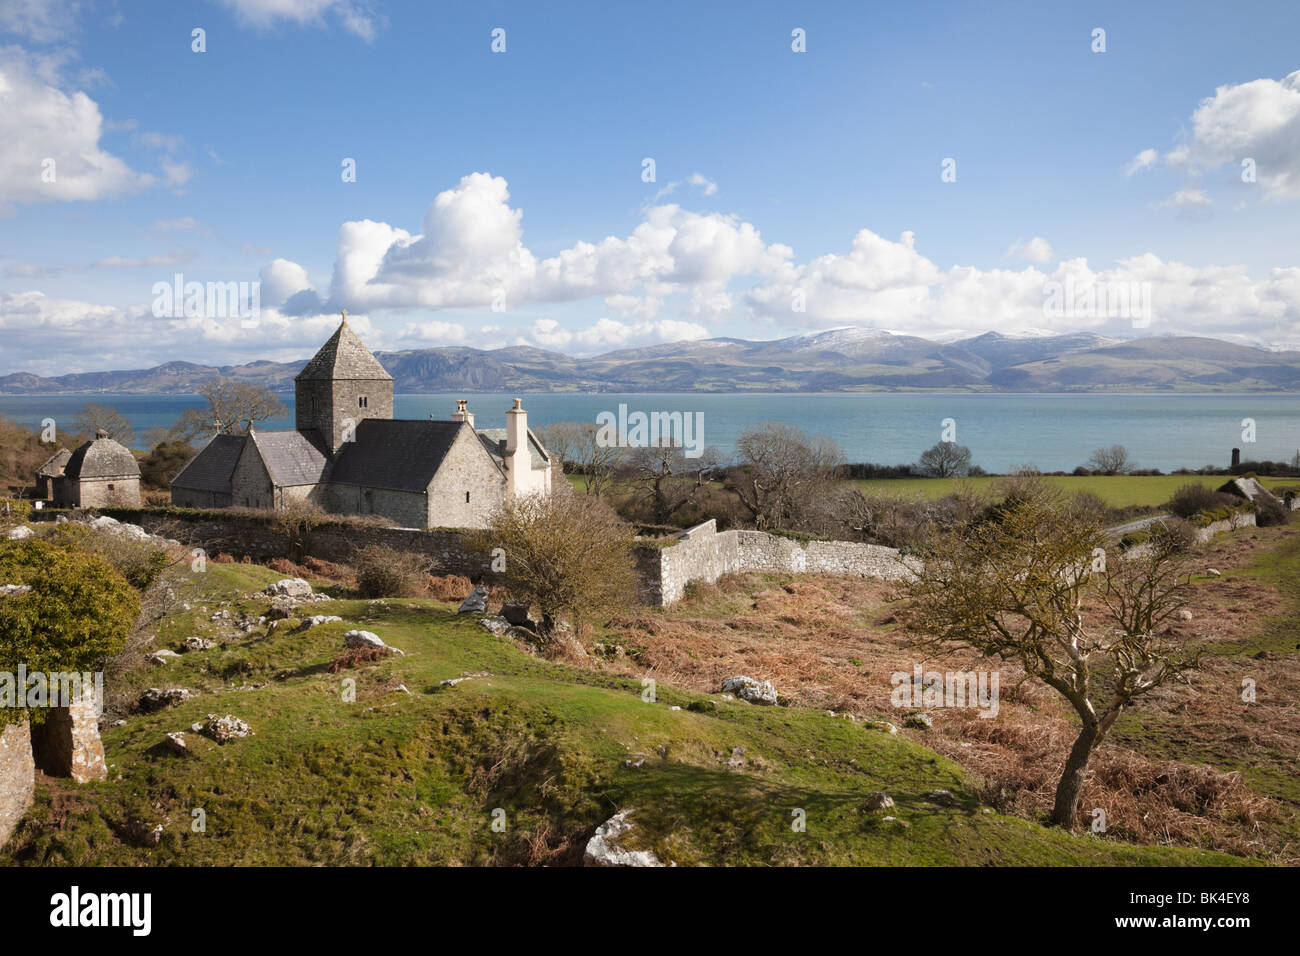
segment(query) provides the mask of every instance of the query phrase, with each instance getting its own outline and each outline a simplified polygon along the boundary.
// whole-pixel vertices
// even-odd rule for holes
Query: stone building
[[[65,448],[60,448],[40,466],[36,473],[37,498],[53,501],[55,494],[55,480],[62,476],[66,465],[71,456],[71,452]]]
[[[507,414],[507,428],[476,430],[465,400],[459,401],[450,421],[393,419],[393,379],[347,325],[345,312],[341,326],[295,378],[295,430],[264,431],[251,428],[246,435],[216,435],[171,482],[172,501],[176,506],[202,508],[241,507],[280,509],[307,502],[337,514],[384,516],[406,527],[476,528],[484,526],[493,509],[517,495],[550,494],[555,461],[528,427],[526,415],[518,398]]]
[[[140,506],[140,470],[135,456],[125,447],[111,438],[101,429],[94,440],[84,443],[69,454],[60,474],[47,477],[55,506],[64,508],[135,507]],[[58,458],[57,453],[37,474],[38,487],[42,482],[41,471],[47,470]]]

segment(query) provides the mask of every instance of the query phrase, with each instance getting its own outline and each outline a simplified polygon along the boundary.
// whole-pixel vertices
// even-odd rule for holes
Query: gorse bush
[[[1171,497],[1166,507],[1174,514],[1189,519],[1201,512],[1206,512],[1234,505],[1237,500],[1233,496],[1216,491],[1202,484],[1188,484],[1177,489]]]

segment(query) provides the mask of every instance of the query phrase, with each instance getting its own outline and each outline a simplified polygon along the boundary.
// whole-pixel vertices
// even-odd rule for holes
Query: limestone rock
[[[512,626],[502,616],[491,616],[480,619],[480,623],[495,635],[500,636],[506,635],[510,630]]]
[[[503,604],[500,615],[513,626],[523,627],[533,631],[537,630],[537,622],[532,619],[529,613],[529,605],[522,602],[508,602]]]
[[[868,796],[864,806],[867,811],[877,811],[891,808],[895,806],[895,801],[887,794],[883,792],[873,792]]]
[[[16,596],[28,593],[31,589],[30,585],[24,585],[6,584],[0,586],[0,597]]]
[[[489,589],[481,585],[475,588],[464,600],[460,606],[458,613],[473,613],[480,614],[486,612],[487,600],[489,593]]]
[[[208,714],[199,731],[219,744],[225,744],[229,741],[254,735],[254,731],[242,720],[231,715],[220,716],[213,714]]]
[[[137,703],[141,710],[147,713],[152,713],[183,702],[193,696],[193,692],[184,688],[169,688],[165,690],[151,687],[144,691]]]
[[[923,712],[917,711],[907,714],[904,720],[904,726],[910,728],[926,730],[931,729],[933,725],[932,717]]]
[[[32,528],[25,526],[19,526],[10,530],[7,536],[8,540],[25,540],[33,537],[35,533]]]
[[[629,809],[620,812],[598,828],[585,847],[583,861],[585,866],[616,867],[660,867],[665,866],[652,851],[635,851],[626,849],[621,842],[634,827],[629,818],[633,811]]]
[[[1193,615],[1191,611],[1185,608],[1179,610],[1177,613],[1178,620],[1183,621],[1189,621],[1193,620]]]
[[[761,682],[746,676],[733,676],[722,681],[721,692],[733,694],[738,698],[752,703],[764,705],[776,705],[778,697],[777,692],[771,682]]]
[[[295,630],[295,633],[305,631],[318,626],[331,623],[337,623],[342,621],[342,617],[330,615],[314,615],[303,620]]]
[[[159,665],[164,665],[175,659],[181,657],[177,652],[166,649],[162,649],[151,653],[148,658],[152,664]]]
[[[171,732],[165,734],[164,741],[164,745],[172,751],[178,754],[184,755],[190,753],[184,732]]]
[[[873,720],[865,722],[865,726],[870,729],[882,731],[892,735],[897,735],[899,731],[897,727],[891,722],[883,720]]]
[[[188,651],[198,651],[209,650],[216,646],[216,642],[212,640],[198,636],[192,636],[185,639],[182,646]]]
[[[286,578],[267,586],[264,590],[265,594],[276,597],[287,597],[291,599],[298,600],[310,598],[313,592],[310,584],[305,580],[301,578],[290,579]]]
[[[350,649],[366,647],[372,647],[386,650],[399,655],[404,653],[400,650],[387,644],[373,632],[355,629],[349,631],[344,635],[345,647]]]

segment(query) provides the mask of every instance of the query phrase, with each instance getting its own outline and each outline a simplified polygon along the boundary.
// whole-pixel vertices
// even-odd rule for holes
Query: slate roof
[[[56,477],[64,473],[65,467],[72,454],[67,448],[60,448],[37,469],[36,476],[41,477]]]
[[[295,380],[381,380],[392,381],[392,377],[384,368],[350,328],[345,319],[333,336],[328,340],[295,378]]]
[[[503,465],[507,432],[505,428],[479,430],[477,434],[487,450],[498,463]],[[537,439],[529,429],[528,438],[530,461],[531,469],[544,469],[549,467],[549,463]]]
[[[470,426],[458,421],[364,419],[357,425],[355,440],[344,444],[337,455],[329,480],[368,487],[424,493],[462,429]]]
[[[138,464],[133,454],[122,445],[110,438],[99,437],[94,440],[85,443],[72,452],[64,468],[64,476],[70,479],[94,479],[138,477],[140,473]]]
[[[273,483],[280,487],[318,484],[330,480],[330,459],[325,445],[315,430],[251,431],[248,436],[257,449]]]
[[[171,481],[173,487],[220,493],[230,493],[232,473],[246,442],[246,436],[220,434],[213,437],[195,457],[191,459]]]

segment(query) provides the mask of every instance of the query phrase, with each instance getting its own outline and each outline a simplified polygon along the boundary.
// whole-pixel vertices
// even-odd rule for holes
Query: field
[[[710,681],[595,658],[566,663],[544,661],[438,600],[340,600],[311,606],[311,612],[341,615],[344,621],[293,634],[294,620],[242,631],[239,620],[256,621],[271,603],[258,589],[282,575],[255,565],[213,564],[174,583],[180,603],[111,678],[109,727],[103,732],[111,779],[82,786],[40,777],[36,803],[0,857],[0,863],[128,865],[151,864],[573,864],[595,828],[619,809],[633,808],[636,831],[630,843],[678,864],[1110,864],[1189,865],[1239,862],[1238,856],[1050,830],[1029,815],[991,804],[981,781],[916,730],[893,735],[827,712],[819,700],[766,708],[723,698]],[[188,731],[190,753],[178,756],[162,745],[164,732],[185,730],[211,712],[246,719],[256,735],[221,745]],[[406,654],[331,673],[346,628],[369,628]],[[148,686],[187,687],[199,696],[156,714],[139,713],[126,704]],[[151,667],[144,652],[180,646],[192,634],[215,640],[218,646]],[[134,822],[165,827],[158,845],[141,848],[128,835]],[[644,611],[650,623],[689,620],[705,611],[698,601],[672,613]],[[872,791],[887,791],[898,803],[887,819],[862,807]],[[626,642],[644,634],[639,618],[620,624]],[[642,699],[645,676],[660,678],[653,702]],[[355,702],[343,698],[344,678],[355,679]],[[803,814],[806,830],[790,826]]]
[[[1089,491],[1098,495],[1111,507],[1157,507],[1166,503],[1177,489],[1188,484],[1200,484],[1216,489],[1229,479],[1229,475],[1211,476],[1184,475],[1138,476],[1114,476],[1046,476],[1045,481],[1068,492]],[[919,498],[938,498],[950,492],[960,483],[992,494],[1001,478],[987,476],[958,479],[907,478],[857,481],[858,486],[868,492]],[[1300,480],[1293,478],[1262,478],[1262,483],[1267,487],[1298,484]]]

